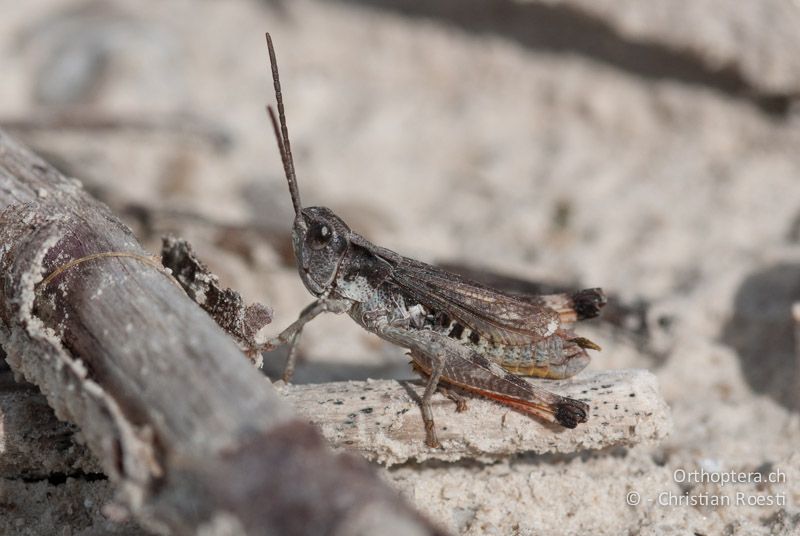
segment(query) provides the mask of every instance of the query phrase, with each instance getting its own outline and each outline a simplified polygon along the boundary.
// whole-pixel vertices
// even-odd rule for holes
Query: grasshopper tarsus
[[[439,448],[430,400],[440,383],[476,393],[523,412],[571,429],[587,420],[588,406],[582,402],[562,397],[532,384],[510,371],[549,378],[564,378],[574,375],[589,363],[588,349],[600,349],[592,341],[575,335],[571,329],[575,321],[596,317],[607,300],[600,289],[587,289],[575,293],[528,297],[514,296],[375,245],[351,230],[347,224],[327,207],[302,207],[292,156],[276,60],[271,37],[267,36],[278,114],[268,107],[295,213],[292,240],[300,277],[306,287],[318,300],[303,311],[298,319],[278,336],[263,344],[263,350],[282,344],[292,344],[285,376],[289,377],[293,367],[295,346],[305,323],[323,312],[347,313],[365,329],[388,341],[410,350],[414,364],[428,379],[420,404],[428,446]],[[464,403],[457,402],[457,412],[465,409]]]
[[[468,411],[468,405],[466,397],[459,394],[450,388],[444,387],[440,384],[439,387],[439,392],[449,399],[455,403],[455,411],[458,413],[462,413]]]

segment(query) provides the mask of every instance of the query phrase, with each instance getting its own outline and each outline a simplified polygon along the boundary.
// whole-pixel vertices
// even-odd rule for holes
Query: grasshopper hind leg
[[[439,392],[440,392],[455,403],[456,407],[455,411],[459,414],[468,410],[467,398],[455,392],[453,389],[444,387],[440,384],[439,388]]]
[[[458,393],[452,388],[443,386],[441,380],[437,388],[438,392],[455,403],[456,407],[455,412],[460,413],[467,411],[468,409],[467,397],[464,396]],[[412,369],[424,380],[429,379],[429,374],[420,368],[413,360],[409,363],[412,365]]]
[[[575,428],[578,424],[586,422],[588,417],[586,411],[586,404],[569,398],[564,398],[563,402],[559,403],[556,408],[555,417],[558,423],[567,428]]]
[[[410,349],[415,367],[430,377],[421,403],[421,407],[426,428],[426,443],[432,444],[435,437],[430,399],[440,381],[452,387],[478,394],[524,413],[567,428],[574,428],[588,419],[589,407],[585,402],[558,395],[528,382],[521,377],[505,370],[498,364],[489,360],[484,356],[444,335],[428,330],[414,331],[384,324],[377,331],[383,338]]]

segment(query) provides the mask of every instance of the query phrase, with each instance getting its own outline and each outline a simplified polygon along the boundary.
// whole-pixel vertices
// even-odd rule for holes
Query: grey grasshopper
[[[596,344],[573,333],[572,326],[576,321],[597,316],[606,299],[600,289],[586,289],[573,294],[557,294],[521,299],[375,245],[351,230],[343,220],[326,207],[303,207],[301,203],[287,129],[276,59],[270,35],[266,34],[279,116],[268,106],[295,213],[291,238],[301,280],[316,298],[286,330],[256,349],[264,352],[285,344],[291,345],[284,379],[289,380],[293,369],[296,344],[305,324],[323,312],[346,313],[365,330],[409,350],[413,368],[427,380],[421,403],[427,446],[439,447],[431,406],[431,397],[438,388],[458,402],[458,410],[466,408],[461,397],[445,387],[477,393],[525,413],[571,429],[586,421],[589,408],[585,402],[553,394],[524,380],[521,375],[555,379],[568,378],[583,369],[590,360],[587,349],[600,350]]]

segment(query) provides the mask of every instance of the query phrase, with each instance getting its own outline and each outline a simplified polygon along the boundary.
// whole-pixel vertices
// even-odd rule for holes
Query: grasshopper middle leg
[[[431,404],[431,398],[438,388],[445,362],[445,356],[438,354],[432,357],[432,365],[430,373],[423,396],[420,403],[423,421],[426,433],[426,444],[432,448],[440,448],[441,446],[436,433]]]

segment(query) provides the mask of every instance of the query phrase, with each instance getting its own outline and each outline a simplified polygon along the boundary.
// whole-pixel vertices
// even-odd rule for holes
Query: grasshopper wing
[[[401,256],[393,251],[373,245],[362,237],[354,234],[353,243],[367,250],[391,265],[391,272],[386,278],[420,303],[433,310],[444,312],[479,334],[500,344],[514,346],[528,345],[554,335],[560,326],[560,313],[544,304],[525,302],[519,298],[469,280],[461,276],[421,262]]]

